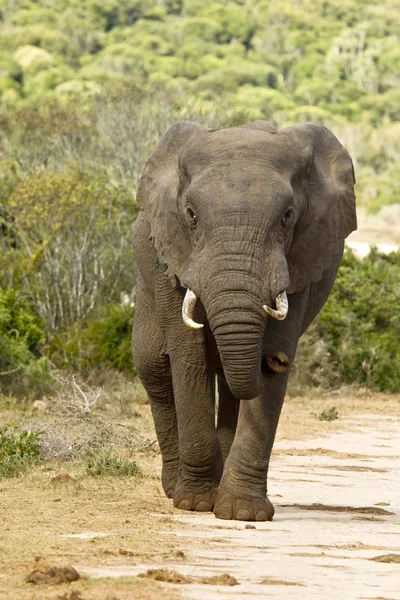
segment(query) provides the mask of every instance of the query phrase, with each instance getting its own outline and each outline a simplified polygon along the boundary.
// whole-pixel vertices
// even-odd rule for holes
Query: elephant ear
[[[329,268],[338,247],[338,241],[343,240],[357,228],[354,187],[355,179],[352,161],[348,153],[333,134],[325,127],[316,123],[308,123],[287,128],[280,131],[287,137],[287,146],[295,151],[296,155],[294,161],[299,163],[297,172],[292,182],[294,189],[303,196],[305,203],[303,212],[296,225],[291,246],[288,255],[288,260],[290,279],[290,293],[301,291],[311,282],[316,282],[320,280],[324,271]]]
[[[167,274],[175,284],[175,276],[181,279],[186,271],[191,250],[187,229],[182,222],[178,207],[178,201],[181,179],[179,167],[179,155],[183,148],[198,135],[207,129],[196,123],[188,121],[181,121],[171,126],[163,136],[146,163],[140,181],[137,194],[137,200],[142,209],[143,215],[150,225],[151,237],[157,252],[159,263],[167,265]]]

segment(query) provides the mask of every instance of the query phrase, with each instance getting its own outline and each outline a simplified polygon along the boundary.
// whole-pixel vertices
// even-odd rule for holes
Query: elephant
[[[138,272],[133,341],[133,355],[137,373],[148,395],[162,458],[162,486],[175,507],[185,510],[214,512],[216,518],[249,521],[272,521],[274,508],[267,495],[267,476],[270,456],[298,340],[320,311],[331,291],[342,257],[345,239],[356,227],[354,167],[351,158],[334,134],[319,123],[305,123],[276,130],[272,124],[262,121],[215,130],[191,121],[180,121],[169,127],[146,162],[136,196],[141,209],[134,225],[133,240]]]

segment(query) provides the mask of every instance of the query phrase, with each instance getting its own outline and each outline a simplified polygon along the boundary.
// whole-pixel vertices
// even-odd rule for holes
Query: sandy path
[[[400,564],[392,561],[400,558],[400,419],[394,416],[360,415],[342,420],[344,429],[326,437],[294,442],[282,441],[277,443],[270,473],[271,498],[277,508],[273,523],[254,524],[255,529],[245,529],[245,523],[218,521],[211,514],[175,513],[176,529],[159,532],[166,536],[176,536],[181,539],[186,555],[186,561],[163,561],[159,568],[169,568],[196,579],[203,576],[227,573],[235,577],[240,584],[232,587],[194,583],[180,586],[164,584],[179,590],[184,598],[196,600],[242,598],[298,599],[302,598],[335,599],[400,599]],[[158,567],[153,563],[133,566],[96,569],[78,565],[80,571],[95,576],[135,575]],[[370,559],[388,555],[387,562],[377,562]]]

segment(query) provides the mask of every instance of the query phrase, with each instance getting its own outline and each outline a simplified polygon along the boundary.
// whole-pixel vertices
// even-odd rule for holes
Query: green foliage
[[[48,69],[50,67],[54,65],[54,58],[50,53],[43,49],[30,45],[25,45],[18,48],[14,55],[15,60],[20,66],[24,73],[24,74],[33,75],[42,70]]]
[[[270,2],[220,0],[206,6],[199,0],[89,0],[81,4],[73,0],[54,0],[50,3],[21,2],[1,2],[2,28],[0,35],[0,105],[7,109],[18,107],[43,109],[43,102],[54,102],[60,106],[67,105],[71,99],[80,100],[85,111],[98,106],[98,98],[115,97],[116,85],[121,90],[135,84],[135,102],[140,104],[140,94],[152,96],[156,85],[160,96],[159,109],[169,113],[168,124],[177,116],[190,112],[193,105],[212,120],[219,114],[218,125],[240,124],[247,119],[269,119],[279,126],[314,120],[333,127],[351,152],[357,166],[368,162],[369,146],[360,142],[363,138],[385,139],[385,129],[400,121],[399,105],[400,49],[400,10],[389,0],[379,3],[360,0],[339,1],[309,0]],[[393,182],[397,174],[388,168],[378,169],[370,163],[360,178],[358,201],[373,212],[390,203],[397,202]],[[387,149],[391,161],[398,164],[398,155]]]
[[[344,383],[355,383],[375,390],[396,392],[400,392],[400,317],[398,308],[400,304],[400,252],[387,255],[381,255],[374,251],[360,263],[350,251],[346,253],[332,292],[322,312],[300,341],[294,376],[294,382],[326,388],[335,387]]]
[[[24,295],[13,289],[7,290],[0,288],[0,390],[7,391],[12,390],[16,393],[37,393],[46,391],[49,383],[49,361],[42,353],[46,338],[45,330],[43,323],[37,314],[31,301],[24,299]]]
[[[112,299],[114,290],[119,282],[123,284],[122,263],[127,262],[130,249],[127,233],[130,224],[126,215],[130,195],[117,194],[113,185],[98,176],[88,178],[78,172],[51,173],[37,169],[30,178],[16,185],[6,207],[12,218],[8,225],[8,230],[13,239],[13,246],[6,248],[8,259],[15,263],[14,284],[19,284],[34,301],[38,312],[51,332],[66,327],[87,316],[102,296]]]
[[[130,292],[136,281],[130,245],[130,227],[138,211],[134,198],[143,164],[167,126],[179,119],[192,119],[216,128],[264,118],[281,127],[312,120],[329,126],[348,149],[356,165],[358,203],[372,214],[398,203],[400,111],[400,10],[389,0],[378,3],[361,0],[283,0],[278,3],[252,0],[219,0],[206,6],[202,0],[54,0],[44,2],[0,0],[0,288],[15,293],[22,312],[33,316],[30,327],[5,316],[10,304],[1,291],[0,372],[15,371],[0,377],[3,386],[12,379],[43,390],[49,364],[43,353],[60,365],[83,370],[107,364],[132,373],[129,333],[133,311],[119,307],[120,291]],[[306,354],[302,358],[309,383],[331,387],[351,380],[380,389],[398,389],[398,375],[392,365],[398,361],[398,322],[394,316],[379,330],[376,316],[362,314],[358,304],[337,296],[355,277],[364,299],[380,297],[381,284],[370,261],[353,264],[347,256],[325,311],[305,336]],[[384,289],[398,301],[398,268],[378,256],[376,269],[388,274]],[[40,340],[32,346],[33,322],[40,329]],[[361,322],[367,329],[364,338],[360,332]]]
[[[117,305],[110,305],[102,308],[96,318],[91,319],[85,332],[82,337],[92,349],[90,360],[94,366],[99,366],[109,364],[119,370],[134,373],[132,358],[131,342],[134,313],[134,308]]]
[[[93,477],[105,476],[120,477],[124,477],[128,476],[133,477],[141,477],[142,473],[138,465],[135,461],[117,457],[112,455],[111,450],[103,450],[95,453],[90,453],[86,460],[86,474]]]
[[[0,288],[0,367],[1,371],[12,371],[22,367],[30,363],[38,353],[40,348],[45,341],[45,335],[41,321],[33,309],[31,304],[19,296],[16,291],[11,289],[7,290]],[[0,376],[4,376],[4,373],[0,373]]]
[[[9,422],[4,427],[0,428],[0,480],[3,478],[17,476],[24,472],[28,466],[39,460],[40,454],[40,446],[39,444],[40,432],[31,432],[22,429],[13,422]]]
[[[132,358],[131,343],[134,309],[128,306],[123,306],[117,304],[105,306],[97,310],[88,320],[77,322],[74,326],[52,339],[51,350],[52,360],[59,366],[81,371],[112,366],[131,375],[135,374]]]

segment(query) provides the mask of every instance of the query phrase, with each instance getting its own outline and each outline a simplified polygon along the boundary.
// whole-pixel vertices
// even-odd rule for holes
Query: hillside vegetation
[[[173,121],[190,118],[216,127],[233,125],[256,119],[268,119],[279,127],[311,120],[322,122],[333,130],[352,155],[356,167],[358,204],[371,214],[398,202],[400,167],[400,1],[332,0],[261,1],[251,0],[223,0],[206,4],[199,0],[0,0],[0,347],[0,384],[5,390],[46,389],[49,369],[65,367],[83,371],[105,364],[132,372],[128,338],[134,309],[120,306],[120,292],[130,292],[136,280],[130,244],[130,227],[137,213],[135,195],[138,179],[146,159],[162,133]],[[346,292],[337,301],[335,319],[327,309],[307,338],[314,347],[321,335],[328,340],[322,356],[310,352],[321,369],[312,364],[307,382],[337,384],[340,378],[394,391],[400,389],[398,375],[390,370],[377,374],[375,358],[400,363],[399,323],[394,307],[399,305],[399,258],[373,258],[380,267],[361,268],[366,299],[384,286],[393,296],[384,320],[359,313],[356,298],[346,303]],[[353,262],[350,270],[343,267],[336,295],[353,281],[358,268]],[[339,366],[345,344],[346,353],[346,369]],[[359,333],[367,321],[369,329],[365,338]]]
[[[395,183],[400,177],[400,0],[367,1],[363,0],[298,0],[294,1],[224,0],[208,3],[196,0],[43,0],[39,2],[0,0],[0,91],[3,111],[33,107],[40,109],[49,101],[66,106],[71,98],[78,98],[81,108],[111,89],[128,86],[130,99],[153,91],[155,97],[150,106],[146,103],[146,112],[157,112],[160,103],[168,113],[168,121],[196,113],[224,125],[256,119],[268,119],[280,126],[314,119],[334,127],[354,158],[359,176],[359,201],[375,212],[384,204],[398,202]]]

